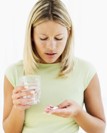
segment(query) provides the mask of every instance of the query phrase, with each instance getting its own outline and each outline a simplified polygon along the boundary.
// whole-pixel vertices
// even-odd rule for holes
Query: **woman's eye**
[[[41,38],[39,39],[43,41],[49,39],[47,38]]]
[[[63,38],[55,38],[55,40],[61,41]]]

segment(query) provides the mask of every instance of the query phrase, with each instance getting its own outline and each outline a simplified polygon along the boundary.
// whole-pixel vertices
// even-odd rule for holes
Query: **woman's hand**
[[[20,110],[24,110],[30,108],[31,106],[32,105],[28,103],[30,103],[34,100],[32,99],[31,98],[33,94],[31,91],[26,91],[26,88],[22,87],[18,87],[13,90],[12,98],[14,107]]]
[[[77,103],[71,100],[66,100],[60,104],[56,107],[52,106],[51,105],[46,108],[45,111],[47,113],[56,115],[62,117],[66,118],[70,117],[74,117],[79,114],[79,113],[82,109]]]

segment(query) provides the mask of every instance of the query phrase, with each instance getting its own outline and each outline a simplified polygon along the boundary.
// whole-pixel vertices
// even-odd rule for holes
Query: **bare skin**
[[[88,133],[104,133],[105,127],[105,119],[102,105],[100,92],[100,88],[97,75],[94,76],[94,77],[87,88],[85,92],[85,104],[87,111],[86,113],[75,101],[67,100],[66,100],[57,106],[59,107],[57,108],[52,109],[54,108],[52,106],[48,106],[45,110],[47,113],[50,113],[57,116],[66,118],[70,117],[74,118],[79,125]],[[11,133],[13,130],[13,123],[14,125],[14,133],[21,133],[21,132],[23,128],[23,124],[25,116],[25,111],[28,107],[29,108],[31,107],[27,105],[24,103],[30,101],[26,99],[23,102],[23,99],[16,99],[25,95],[25,93],[20,93],[21,90],[24,90],[23,86],[15,89],[13,87],[7,79],[6,77],[5,80],[5,87],[4,87],[6,90],[6,86],[8,86],[8,90],[9,91],[5,90],[5,97],[4,114],[3,124],[5,131],[5,133]],[[22,102],[21,103],[21,104],[18,103]],[[27,94],[30,95],[32,94]],[[15,124],[14,122],[15,120]],[[7,125],[8,123],[8,127]]]
[[[85,98],[84,100],[87,112],[86,112],[74,101],[70,100],[66,100],[57,106],[58,108],[53,109],[53,107],[52,106],[48,106],[45,110],[46,113],[51,113],[49,114],[57,115],[57,116],[66,118],[70,117],[74,118],[77,123],[88,133],[104,133],[105,129],[105,118],[103,108],[102,102],[101,100],[100,87],[97,74],[95,75],[89,85],[85,91],[85,95],[84,93]]]
[[[36,48],[42,63],[54,63],[59,62],[59,58],[60,56],[63,52],[66,45],[67,40],[68,36],[68,30],[63,26],[55,22],[51,21],[48,21],[41,24],[40,24],[34,28],[34,34],[33,39],[36,45]],[[21,87],[18,87],[14,89],[14,88],[5,76],[4,83],[4,110],[3,121],[3,125],[5,133],[12,133],[14,127],[14,133],[21,133],[22,129],[23,131],[23,126],[25,115],[25,110],[31,107],[31,105],[27,105],[24,103],[31,102],[33,101],[28,101],[31,99],[23,99],[23,96],[27,95],[31,95],[33,94],[23,92],[21,91],[25,88]],[[47,27],[48,24],[48,29]]]
[[[25,110],[31,107],[31,105],[26,105],[27,102],[31,102],[33,100],[29,99],[23,99],[23,96],[32,95],[32,93],[28,92],[24,92],[22,91],[26,89],[22,87],[18,87],[14,89],[14,88],[5,76],[4,83],[4,108],[3,121],[3,125],[5,133],[12,133],[13,131],[13,126],[14,128],[14,133],[21,133],[22,129],[23,129],[23,125],[25,116]]]
[[[105,125],[105,119],[104,115],[102,102],[101,100],[100,87],[97,75],[95,75],[93,79],[91,81],[89,85],[86,89],[84,93],[84,100],[87,112],[86,112],[74,101],[68,99],[64,101],[58,105],[58,108],[54,109],[50,106],[45,109],[46,112],[60,117],[64,117],[66,118],[70,117],[74,118],[77,123],[88,133],[104,133]],[[49,21],[37,26],[34,30],[34,38],[33,38],[36,45],[37,51],[41,60],[42,63],[54,63],[59,62],[59,58],[63,51],[66,45],[66,43],[69,33],[66,28],[61,25],[51,21],[52,22]],[[25,110],[31,107],[31,105],[27,105],[26,103],[31,101],[31,99],[23,99],[23,96],[28,95],[28,96],[33,94],[29,92],[23,92],[24,88],[20,86],[21,87],[14,88],[5,76],[4,83],[4,106],[3,125],[5,133],[13,133],[13,129],[15,133],[21,133],[23,129],[23,125],[25,117]],[[47,27],[48,24],[48,29]]]

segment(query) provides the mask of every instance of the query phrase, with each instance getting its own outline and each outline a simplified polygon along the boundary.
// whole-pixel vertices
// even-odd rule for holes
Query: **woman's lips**
[[[56,54],[57,53],[44,53],[49,57],[54,57]]]
[[[47,55],[55,55],[57,53],[44,53]]]

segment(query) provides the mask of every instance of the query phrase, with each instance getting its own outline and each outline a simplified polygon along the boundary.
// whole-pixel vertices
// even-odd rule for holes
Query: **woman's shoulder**
[[[21,60],[19,61],[9,65],[6,70],[7,71],[14,71],[19,69],[23,69],[23,60]]]
[[[23,61],[21,61],[23,60],[19,61],[8,66],[5,72],[5,75],[12,85],[15,86],[17,81],[18,77],[23,74]]]
[[[79,75],[78,77],[82,78],[79,80],[81,81],[81,79],[83,79],[84,83],[84,88],[88,88],[87,87],[95,74],[96,74],[96,69],[93,64],[88,61],[84,59],[78,58],[75,59],[76,63],[75,66],[75,70],[76,76]]]
[[[77,68],[78,66],[78,69],[85,71],[86,70],[90,70],[88,69],[92,70],[91,69],[95,71],[96,68],[95,67],[92,63],[84,59],[77,57],[75,57],[74,61]]]
[[[20,60],[12,64],[13,67],[22,67],[23,65],[23,60]]]

